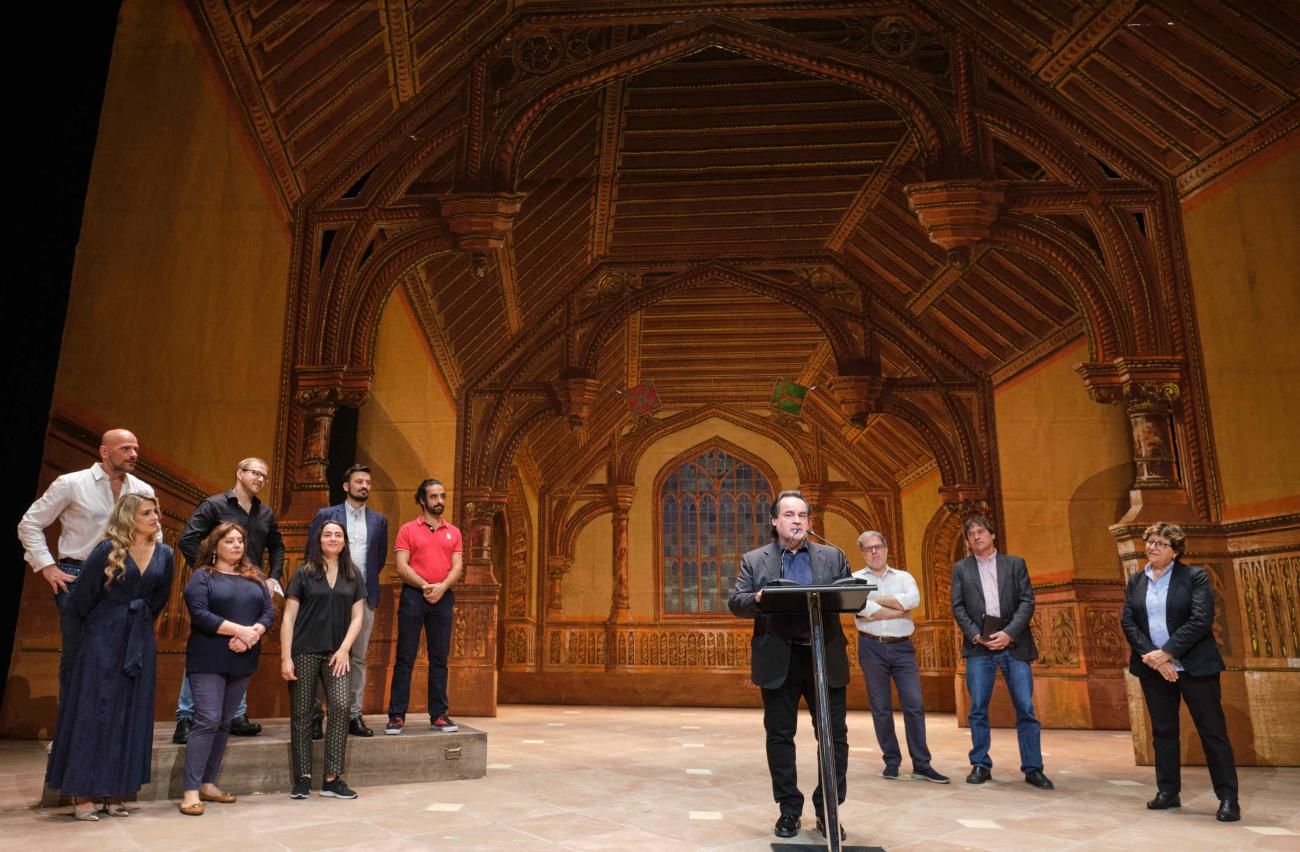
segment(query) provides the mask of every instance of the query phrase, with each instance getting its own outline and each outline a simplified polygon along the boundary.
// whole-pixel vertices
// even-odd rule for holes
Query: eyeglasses
[[[1146,540],[1145,545],[1147,549],[1162,550],[1167,549],[1171,549],[1172,545],[1168,542],[1156,540]]]
[[[883,545],[875,545],[871,546],[868,546],[861,548],[863,552],[877,552],[885,550],[887,548]]]
[[[256,470],[244,468],[241,468],[240,470],[253,476],[255,479],[264,480],[268,480],[268,474],[264,472]]]

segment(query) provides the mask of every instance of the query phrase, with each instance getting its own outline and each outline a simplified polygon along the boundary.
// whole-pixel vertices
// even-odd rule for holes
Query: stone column
[[[466,489],[464,503],[465,578],[456,590],[456,608],[452,655],[449,661],[449,690],[453,707],[462,714],[495,716],[496,712],[497,688],[497,649],[499,584],[492,568],[492,527],[495,516],[505,508],[505,499],[482,489]]]
[[[630,648],[635,639],[629,630],[619,628],[631,622],[629,595],[629,556],[628,533],[630,508],[635,492],[635,487],[630,485],[610,485],[612,540],[612,552],[611,556],[612,574],[611,608],[606,627],[605,663],[607,671],[632,663]]]
[[[558,555],[549,555],[546,560],[547,592],[547,614],[559,616],[562,612],[563,604],[562,599],[564,578],[570,567],[570,560],[566,557]]]

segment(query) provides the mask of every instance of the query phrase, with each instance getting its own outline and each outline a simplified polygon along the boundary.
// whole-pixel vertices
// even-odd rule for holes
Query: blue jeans
[[[966,685],[970,698],[969,724],[973,746],[969,756],[971,765],[992,768],[989,752],[991,738],[988,711],[997,670],[1001,670],[1016,712],[1016,725],[1022,772],[1041,771],[1043,767],[1040,739],[1040,725],[1033,710],[1033,678],[1030,663],[1014,658],[1008,649],[992,653],[966,657]]]
[[[183,676],[176,714],[177,720],[186,719],[193,721],[195,717],[195,703],[188,675]],[[238,707],[232,718],[239,718],[245,716],[247,712],[246,686],[241,692]]]

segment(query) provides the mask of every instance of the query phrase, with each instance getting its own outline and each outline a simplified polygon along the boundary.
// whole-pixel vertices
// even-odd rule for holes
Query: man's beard
[[[347,496],[352,500],[359,503],[363,503],[367,502],[369,491],[358,494],[354,494],[349,492]]]
[[[439,504],[429,507],[428,511],[435,516],[439,516],[444,513],[445,504]]]

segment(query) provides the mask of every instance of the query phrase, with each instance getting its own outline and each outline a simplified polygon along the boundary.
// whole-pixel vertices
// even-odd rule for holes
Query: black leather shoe
[[[991,769],[976,764],[966,778],[966,783],[971,784],[981,784],[986,782],[992,780]]]
[[[177,720],[176,727],[172,739],[173,744],[183,745],[187,743],[190,732],[193,725],[193,719],[186,717],[182,717]]]
[[[251,722],[246,714],[232,719],[230,726],[230,734],[234,736],[251,737],[259,735],[263,727],[259,723]]]
[[[816,831],[824,837],[826,837],[826,832],[824,822],[822,818],[818,817],[816,821]],[[844,826],[840,823],[839,829],[841,843],[846,840],[847,836]]]
[[[314,717],[312,724],[312,740],[321,740],[324,738],[323,717]]]
[[[775,824],[774,829],[774,834],[779,837],[786,838],[794,837],[799,832],[800,821],[799,817],[787,814],[781,814]]]
[[[1146,803],[1146,808],[1153,810],[1160,810],[1181,807],[1179,794],[1160,791],[1156,794],[1155,798]]]
[[[352,736],[365,737],[374,737],[374,731],[367,726],[361,716],[354,716],[349,723],[349,732]]]
[[[1229,800],[1225,799],[1220,801],[1220,805],[1216,813],[1216,820],[1224,822],[1234,822],[1241,820],[1241,812],[1239,804],[1237,800]]]
[[[1035,770],[1025,774],[1025,781],[1026,783],[1039,789],[1048,790],[1054,789],[1054,783],[1040,770]]]

